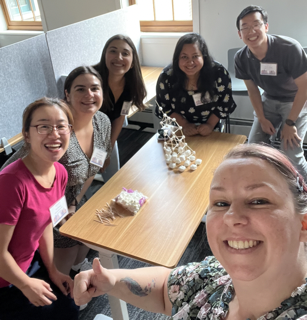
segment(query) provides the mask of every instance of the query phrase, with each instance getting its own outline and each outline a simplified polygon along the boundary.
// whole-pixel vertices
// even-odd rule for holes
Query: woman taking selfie
[[[156,91],[156,98],[157,104],[155,114],[162,119],[162,114],[159,110],[160,105],[163,109],[163,112],[172,118],[175,118],[179,125],[183,127],[183,131],[186,136],[191,136],[199,134],[205,136],[209,134],[218,126],[220,119],[224,119],[235,110],[236,105],[232,97],[232,93],[231,80],[227,70],[219,63],[213,60],[209,54],[207,46],[204,39],[198,34],[194,33],[190,33],[183,36],[179,39],[174,52],[172,64],[166,67],[162,72],[157,82]]]
[[[251,144],[235,147],[227,156],[215,172],[210,189],[210,199],[206,223],[208,240],[214,256],[208,257],[203,262],[193,263],[170,270],[162,267],[156,267],[131,270],[108,270],[101,267],[97,258],[93,264],[93,270],[82,272],[75,280],[74,298],[77,304],[89,301],[91,297],[106,293],[110,294],[146,310],[171,315],[173,320],[188,319],[251,320],[262,319],[307,319],[307,290],[306,281],[307,265],[305,245],[307,241],[307,187],[301,176],[287,158],[277,150],[269,147]],[[144,288],[153,281],[150,292]]]
[[[68,294],[72,293],[73,283],[69,276],[63,274],[55,267],[53,259],[53,226],[50,218],[55,215],[53,209],[55,205],[67,211],[65,200],[63,206],[61,200],[64,196],[67,179],[67,173],[64,167],[57,162],[64,154],[68,148],[73,120],[71,112],[66,104],[56,99],[43,98],[29,105],[23,113],[23,127],[22,131],[28,152],[25,157],[14,162],[0,172],[0,200],[1,204],[0,219],[0,314],[1,320],[12,319],[78,319],[78,308]]]

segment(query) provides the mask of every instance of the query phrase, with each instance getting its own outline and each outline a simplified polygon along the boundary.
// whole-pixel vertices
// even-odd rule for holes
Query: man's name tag
[[[193,94],[193,97],[192,95],[195,105],[196,106],[204,105],[203,104],[201,100],[201,93],[195,93],[197,94]]]
[[[127,102],[129,101],[124,101],[123,104],[121,111],[121,115],[123,115],[127,116],[129,113],[132,103],[131,101]]]
[[[107,157],[107,152],[106,152],[103,150],[96,147],[95,147],[93,151],[92,158],[91,156],[90,163],[91,163],[100,167],[103,167],[103,165],[105,161],[106,155]]]
[[[266,76],[277,76],[277,63],[262,63],[261,61],[260,66],[260,74]]]
[[[68,209],[67,205],[66,198],[64,195],[63,197],[50,207],[49,210],[50,212],[53,225],[54,226],[56,226],[62,219],[68,215]]]

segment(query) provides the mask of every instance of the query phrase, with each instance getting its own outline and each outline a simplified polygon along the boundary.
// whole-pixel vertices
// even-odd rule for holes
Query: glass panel
[[[174,20],[192,20],[192,0],[173,0],[174,4]]]
[[[154,20],[153,2],[153,0],[138,0],[135,2],[139,5],[140,9],[139,8],[141,15],[141,20],[150,21]]]
[[[32,6],[34,13],[36,21],[41,21],[41,17],[38,5],[37,0],[31,0]]]
[[[19,2],[19,3],[23,18],[24,21],[34,21],[34,17],[32,12],[29,0],[18,0]]]
[[[9,14],[11,22],[12,21],[20,21],[22,20],[19,12],[18,6],[16,0],[5,0],[6,4]]]
[[[155,0],[155,4],[156,20],[173,20],[172,5],[172,0]]]

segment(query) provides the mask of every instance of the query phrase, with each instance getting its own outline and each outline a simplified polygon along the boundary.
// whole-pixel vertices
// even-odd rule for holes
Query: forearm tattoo
[[[152,279],[151,283],[148,283],[145,287],[144,289],[134,280],[131,278],[127,277],[122,279],[121,278],[120,282],[124,282],[127,286],[130,291],[135,295],[136,295],[140,297],[144,297],[148,295],[152,290],[155,286],[155,279]]]

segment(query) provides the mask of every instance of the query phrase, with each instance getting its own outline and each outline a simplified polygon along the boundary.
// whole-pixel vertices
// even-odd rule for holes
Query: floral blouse
[[[173,90],[173,85],[171,76],[173,71],[172,67],[166,67],[159,76],[156,87],[156,96],[157,104],[155,112],[156,116],[162,119],[162,114],[159,110],[159,106],[163,107],[164,113],[169,114],[176,112],[191,123],[206,123],[211,114],[215,114],[218,118],[222,119],[226,117],[235,110],[236,106],[232,96],[232,92],[231,79],[227,70],[222,65],[217,62],[214,62],[214,66],[216,77],[214,92],[214,96],[211,101],[209,92],[206,92],[204,99],[205,100],[203,104],[196,106],[193,97],[194,94],[201,93],[201,91],[195,90]]]
[[[199,263],[191,263],[185,266],[180,266],[172,271],[168,280],[168,290],[169,298],[173,306],[171,319],[176,320],[196,320],[200,319],[211,320],[222,320],[227,316],[229,305],[234,296],[234,288],[230,277],[215,257],[212,256]],[[293,319],[307,320],[307,287],[306,283],[294,291],[289,298],[282,302],[280,306],[274,310],[267,313],[257,320],[295,320]]]

